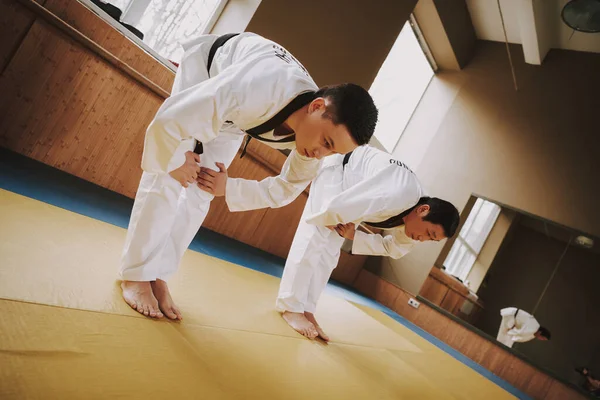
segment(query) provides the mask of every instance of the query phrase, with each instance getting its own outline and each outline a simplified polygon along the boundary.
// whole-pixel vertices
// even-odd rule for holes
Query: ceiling
[[[509,42],[523,45],[526,61],[532,64],[541,64],[548,50],[553,48],[600,53],[600,33],[589,33],[575,32],[561,21],[561,13],[563,6],[570,0],[499,0],[502,12]],[[497,0],[465,0],[478,38],[484,40],[504,42],[505,40]]]

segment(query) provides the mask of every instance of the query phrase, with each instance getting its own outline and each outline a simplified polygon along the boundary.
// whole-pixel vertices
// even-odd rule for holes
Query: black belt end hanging
[[[245,156],[247,149],[248,145],[252,138],[252,136],[248,135],[247,134],[245,140],[240,156],[240,158],[243,158]]]
[[[201,142],[197,141],[196,140],[196,144],[194,149],[194,153],[198,154],[199,155],[203,154],[203,144]]]

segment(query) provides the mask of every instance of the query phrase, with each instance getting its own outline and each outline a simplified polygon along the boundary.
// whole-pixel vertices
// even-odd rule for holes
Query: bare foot
[[[135,310],[144,315],[154,318],[162,318],[163,314],[159,310],[158,304],[157,300],[153,294],[150,282],[122,281],[121,285],[123,297],[127,304],[131,306]]]
[[[156,281],[151,283],[152,291],[158,302],[160,309],[169,319],[176,320],[182,320],[182,316],[180,311],[174,303],[172,299],[166,282],[162,280],[158,279]]]
[[[307,320],[313,324],[318,333],[318,336],[325,341],[327,342],[331,339],[325,333],[322,329],[317,322],[315,317],[313,313],[305,312],[304,314]]]
[[[309,321],[307,319],[304,314],[286,311],[282,313],[283,319],[295,330],[299,333],[308,338],[313,339],[317,337],[318,333],[313,324]]]

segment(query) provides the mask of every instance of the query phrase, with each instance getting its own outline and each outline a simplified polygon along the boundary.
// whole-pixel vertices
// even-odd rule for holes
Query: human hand
[[[184,164],[180,167],[170,172],[169,175],[174,179],[178,181],[182,186],[187,188],[189,184],[195,182],[197,178],[200,171],[200,168],[198,164],[200,161],[200,156],[192,151],[187,151],[185,154],[185,160]]]
[[[215,171],[209,168],[202,167],[197,179],[197,183],[199,188],[217,197],[225,195],[226,184],[228,176],[227,171],[223,163],[215,163],[219,170],[220,171]]]
[[[354,240],[356,228],[354,223],[348,223],[346,224],[340,224],[332,226],[327,226],[327,228],[333,231],[336,231],[340,236],[350,240]]]

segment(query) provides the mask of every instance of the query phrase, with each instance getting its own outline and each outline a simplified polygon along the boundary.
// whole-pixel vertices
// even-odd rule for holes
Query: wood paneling
[[[133,198],[141,174],[140,163],[145,128],[163,100],[90,52],[42,19],[37,18],[14,53],[0,79],[0,88],[4,94],[0,100],[0,145]],[[77,2],[59,2],[50,0],[46,6],[60,9],[59,5],[69,7],[71,14],[76,15],[90,25],[95,19],[111,35],[116,31]],[[137,68],[144,63],[158,64],[148,55],[121,35],[120,42],[115,44],[139,53]],[[162,65],[163,80],[171,84],[174,74]],[[30,13],[14,2],[23,12]]]
[[[461,295],[451,290],[450,290],[444,298],[440,305],[441,307],[455,315],[465,300]]]
[[[361,255],[351,255],[345,252],[341,252],[340,260],[337,267],[333,272],[331,278],[339,282],[352,286],[364,266],[367,256]]]
[[[440,270],[439,268],[433,267],[425,282],[421,288],[419,295],[424,298],[446,310],[467,322],[474,324],[483,311],[482,303],[469,296],[469,290],[456,279]],[[461,311],[464,304],[469,302],[472,306],[471,312],[467,315]]]
[[[93,41],[135,69],[157,85],[170,92],[173,83],[174,73],[123,35],[81,4],[70,0],[46,0],[45,6],[48,10]]]
[[[427,299],[433,303],[438,305],[442,303],[442,302],[449,290],[448,286],[443,284],[437,280],[430,277],[429,276],[421,288],[419,295]]]
[[[6,66],[14,54],[33,23],[35,18],[33,14],[19,5],[13,0],[0,0],[0,7],[2,11],[0,14],[0,72],[4,70]],[[43,0],[38,1],[42,2]]]
[[[565,400],[582,400],[586,398],[583,394],[562,383],[507,351],[502,347],[467,328],[423,303],[419,308],[415,309],[408,305],[408,300],[414,296],[368,271],[363,269],[354,283],[354,287],[360,292],[386,305],[411,322],[428,332],[520,390],[532,397],[538,399],[554,400],[558,399]],[[389,298],[395,298],[389,306]],[[384,303],[378,299],[384,299]]]

